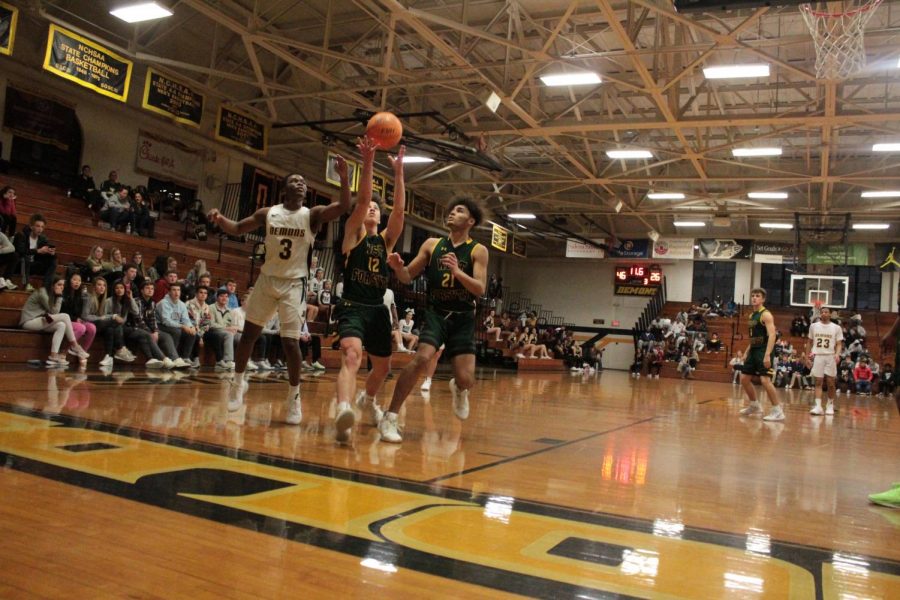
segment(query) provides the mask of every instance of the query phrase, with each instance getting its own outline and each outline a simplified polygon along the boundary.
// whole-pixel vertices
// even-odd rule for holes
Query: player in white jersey
[[[840,358],[840,354],[843,341],[843,334],[840,326],[830,321],[830,308],[822,306],[819,321],[810,325],[808,336],[812,346],[813,360],[812,373],[816,381],[816,392],[815,405],[809,412],[814,415],[834,415],[835,380],[837,372],[837,363]],[[828,400],[824,413],[822,407],[823,383]],[[805,349],[805,354],[809,356],[809,341]]]
[[[266,259],[245,307],[246,320],[242,336],[235,354],[235,375],[229,386],[228,410],[240,410],[248,385],[245,376],[245,370],[254,345],[264,326],[277,312],[280,318],[281,328],[280,332],[289,373],[289,387],[286,423],[299,424],[302,418],[299,386],[302,360],[298,342],[305,315],[305,304],[310,250],[320,226],[349,211],[351,194],[347,163],[339,156],[336,164],[341,183],[340,199],[326,206],[303,207],[308,185],[300,174],[289,174],[284,181],[284,203],[258,209],[254,214],[238,222],[230,220],[214,209],[208,214],[209,221],[217,225],[227,234],[238,235],[254,231],[260,227],[265,227]]]

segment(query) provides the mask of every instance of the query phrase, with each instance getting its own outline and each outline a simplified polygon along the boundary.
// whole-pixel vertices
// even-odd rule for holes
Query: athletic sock
[[[290,387],[289,385],[289,398],[292,399],[298,394],[300,393],[300,387],[299,385],[293,386],[295,385],[291,385]]]
[[[245,377],[245,372],[235,372],[234,379],[235,383],[239,385],[243,384]]]
[[[821,408],[822,404],[822,402],[821,398],[815,398],[815,403],[816,407]]]
[[[366,402],[370,403],[374,403],[377,401],[376,400],[375,396],[371,396],[367,394],[366,393],[365,398]]]

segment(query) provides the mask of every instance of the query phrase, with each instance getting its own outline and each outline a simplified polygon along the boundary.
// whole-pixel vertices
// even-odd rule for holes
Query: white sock
[[[391,418],[391,414],[392,415],[394,416],[392,418],[396,420],[398,416],[398,414],[390,411],[386,411],[384,414],[384,417],[387,418]]]
[[[376,401],[376,400],[375,396],[371,396],[367,393],[366,392],[365,398],[366,402],[374,404]]]
[[[424,381],[429,383],[433,380],[432,379],[431,377],[426,377]]]
[[[294,386],[289,386],[289,399],[293,399],[296,395],[300,393],[300,387],[301,386],[298,385]]]
[[[234,382],[239,385],[243,384],[243,383],[245,379],[245,372],[235,372],[234,378]]]
[[[815,403],[816,407],[821,408],[822,404],[821,398],[815,398]]]

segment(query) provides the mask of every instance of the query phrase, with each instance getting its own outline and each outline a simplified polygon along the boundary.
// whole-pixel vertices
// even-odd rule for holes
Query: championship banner
[[[327,157],[325,179],[330,184],[340,187],[341,183],[337,170],[336,161],[338,154],[329,151]],[[349,159],[345,159],[348,169],[348,175],[351,186],[351,192],[356,192],[358,188],[359,177],[361,169],[361,165]]]
[[[19,9],[4,2],[0,1],[0,54],[5,55],[11,55],[13,51]]]
[[[864,244],[847,244],[846,246],[839,244],[824,245],[822,244],[808,244],[806,248],[806,263],[809,264],[865,266],[869,264],[868,247]]]
[[[794,245],[790,243],[784,242],[756,241],[753,244],[752,254],[754,263],[779,264],[785,264],[785,258],[793,257],[794,251]]]
[[[587,243],[571,239],[566,239],[566,252],[565,256],[568,258],[581,258],[602,259],[607,255],[603,249]],[[604,239],[593,240],[599,244],[606,244]]]
[[[717,260],[750,259],[752,247],[753,243],[752,240],[740,239],[732,239],[699,239],[696,244],[700,247],[697,250],[697,259],[704,260]]]
[[[199,184],[199,179],[203,171],[203,155],[201,150],[188,147],[176,141],[163,138],[139,129],[135,167],[137,171],[166,181],[173,181],[185,187],[197,188]]]
[[[502,227],[496,224],[492,224],[492,233],[491,246],[496,249],[505,252],[507,252],[509,231]]]
[[[609,242],[608,255],[612,258],[639,258],[637,259],[649,258],[650,254],[650,249],[649,240],[645,239],[620,239],[614,238]]]
[[[516,256],[526,257],[527,253],[526,241],[522,239],[517,236],[514,236],[512,242],[512,254]]]
[[[204,104],[204,96],[196,92],[186,85],[148,68],[142,103],[142,107],[158,114],[171,118],[177,122],[199,127],[202,116]]]
[[[417,194],[411,194],[407,196],[407,206],[410,207],[407,212],[425,220],[430,222],[434,222],[437,216],[437,207],[436,203]]]
[[[372,189],[373,193],[376,192],[381,195],[383,202],[385,199],[384,197],[385,187],[387,183],[387,179],[383,176],[377,173],[373,172],[372,179]]]
[[[694,256],[694,238],[669,238],[661,237],[653,244],[652,257],[660,259],[684,259],[691,260]]]
[[[69,142],[75,138],[78,127],[74,106],[54,97],[7,85],[4,111],[3,130],[18,136],[41,143],[49,144],[64,151],[69,150]]]
[[[215,135],[216,139],[243,149],[263,153],[267,153],[268,126],[251,117],[220,105],[218,113]]]
[[[49,31],[47,49],[43,68],[61,77],[106,96],[123,102],[127,99],[130,82],[132,63],[95,42],[64,29],[51,23]]]

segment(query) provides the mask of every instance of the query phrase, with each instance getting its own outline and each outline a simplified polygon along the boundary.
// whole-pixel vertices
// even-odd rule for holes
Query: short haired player
[[[810,325],[808,336],[810,341],[806,344],[805,353],[808,357],[811,343],[813,356],[812,374],[816,381],[816,392],[815,405],[809,412],[814,415],[834,415],[834,400],[836,387],[835,380],[837,373],[837,363],[839,359],[843,342],[843,335],[841,327],[830,320],[830,308],[822,306],[819,321],[815,322]],[[827,402],[824,412],[822,406],[823,387],[827,397]]]
[[[784,421],[784,414],[772,381],[774,374],[772,353],[776,339],[776,330],[773,316],[764,305],[766,291],[761,288],[754,288],[750,293],[750,302],[752,311],[749,316],[749,343],[742,368],[741,384],[750,401],[749,405],[740,411],[741,416],[751,416],[761,412],[761,407],[751,379],[757,375],[772,405],[770,412],[762,418],[766,421]]]
[[[248,385],[245,376],[246,366],[255,343],[265,325],[277,312],[282,326],[280,331],[289,373],[286,423],[295,425],[302,421],[300,392],[299,388],[302,358],[299,347],[299,340],[305,314],[305,303],[309,273],[310,250],[320,226],[348,212],[350,205],[350,186],[347,163],[338,155],[336,165],[341,183],[341,192],[337,201],[311,208],[303,206],[308,184],[302,175],[294,173],[284,179],[284,203],[258,209],[252,215],[237,222],[227,218],[216,209],[209,212],[208,219],[227,234],[238,235],[251,232],[261,227],[265,228],[266,259],[246,304],[246,320],[242,336],[235,354],[235,376],[229,385],[228,410],[240,410]]]

